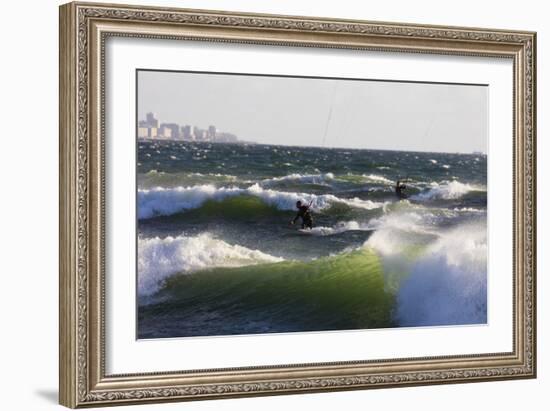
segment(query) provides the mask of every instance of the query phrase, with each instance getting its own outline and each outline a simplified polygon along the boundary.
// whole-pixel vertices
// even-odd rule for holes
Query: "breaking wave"
[[[277,185],[283,183],[291,183],[312,184],[321,185],[334,179],[334,173],[316,174],[312,174],[304,175],[295,173],[289,175],[262,180],[259,184],[262,187],[269,187]]]
[[[428,189],[411,197],[411,199],[423,201],[436,199],[451,200],[460,198],[471,192],[485,192],[486,188],[479,186],[463,183],[456,181],[452,181],[448,182],[444,182],[440,183],[432,182],[428,188]]]
[[[159,187],[152,189],[138,189],[138,219],[144,219],[175,214],[201,207],[206,201],[221,201],[227,198],[244,195],[257,197],[267,204],[280,210],[295,210],[295,205],[298,200],[312,204],[313,210],[324,210],[335,204],[342,204],[356,208],[370,210],[383,207],[385,203],[378,202],[356,198],[344,199],[331,194],[321,195],[302,193],[284,192],[268,189],[263,189],[258,183],[247,188],[229,187],[216,187],[212,185],[202,185],[187,187],[180,187],[167,189]]]
[[[332,227],[320,226],[313,227],[312,229],[307,229],[301,230],[302,233],[310,235],[319,236],[326,236],[335,235],[350,231],[369,231],[373,230],[372,225],[367,223],[362,223],[351,220],[353,221],[341,222],[338,223]]]
[[[429,229],[431,216],[412,212],[387,215],[376,220],[377,229],[364,245],[373,249],[381,256],[388,287],[394,290],[396,297],[395,321],[401,326],[422,326],[472,324],[487,323],[487,233],[485,224],[482,219],[474,223],[466,223],[448,231],[433,232]]]
[[[167,278],[177,273],[190,273],[212,267],[236,267],[264,263],[283,262],[282,258],[272,256],[257,250],[253,250],[239,245],[231,245],[206,233],[193,237],[180,236],[176,237],[138,239],[138,295],[143,296],[151,295],[158,291]]]
[[[443,235],[426,249],[421,258],[413,265],[409,275],[402,283],[397,294],[397,306],[396,319],[401,326],[423,326],[473,324],[482,324],[487,322],[487,231],[478,225],[462,226]]]
[[[381,216],[364,223],[353,221],[343,222],[331,227],[316,227],[306,233],[316,236],[328,236],[355,230],[375,230],[362,246],[327,257],[308,261],[291,261],[243,246],[229,244],[207,233],[191,237],[183,236],[162,238],[139,239],[138,267],[139,271],[138,290],[142,302],[162,288],[168,279],[173,278],[186,286],[201,281],[200,277],[216,276],[216,282],[223,281],[223,273],[232,274],[227,279],[233,283],[254,281],[253,276],[260,282],[277,274],[278,282],[287,281],[291,290],[295,280],[306,273],[310,281],[320,275],[322,267],[326,267],[327,272],[338,273],[337,279],[354,272],[355,281],[361,281],[362,275],[370,276],[374,267],[364,265],[368,261],[379,261],[380,267],[378,271],[383,278],[385,295],[394,295],[395,307],[389,311],[386,305],[383,312],[391,312],[392,322],[400,326],[421,326],[475,324],[486,323],[487,317],[487,240],[486,225],[482,222],[466,223],[447,231],[435,231],[430,227],[433,215],[418,209],[405,209]],[[175,275],[194,275],[193,280],[181,282]],[[321,298],[327,291],[319,284],[319,295],[311,298]],[[340,268],[335,270],[334,264],[338,264]]]
[[[378,183],[387,184],[393,185],[395,183],[393,181],[383,176],[372,174],[368,174],[370,175],[363,175],[363,176],[367,181],[372,182]]]

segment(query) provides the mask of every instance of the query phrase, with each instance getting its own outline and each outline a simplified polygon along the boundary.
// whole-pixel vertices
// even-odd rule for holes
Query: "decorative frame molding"
[[[60,347],[60,403],[69,407],[95,406],[162,401],[389,387],[536,377],[536,107],[536,33],[528,32],[322,19],[314,18],[83,3],[70,3],[60,7]],[[119,36],[297,46],[499,57],[512,59],[514,64],[514,352],[477,355],[331,363],[128,375],[105,375],[104,358],[104,139],[104,44],[108,36]]]

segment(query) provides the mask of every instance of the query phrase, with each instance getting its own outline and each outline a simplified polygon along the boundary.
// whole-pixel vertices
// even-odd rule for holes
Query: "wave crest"
[[[318,185],[323,185],[330,181],[334,179],[334,174],[329,172],[324,174],[310,174],[304,175],[297,173],[295,173],[281,177],[276,177],[268,179],[263,180],[258,184],[262,187],[269,187],[280,184],[289,183],[313,184]]]
[[[479,220],[475,223],[469,222],[447,231],[434,231],[430,229],[432,216],[428,214],[423,214],[418,211],[392,214],[371,221],[376,230],[363,246],[376,250],[381,257],[387,286],[395,290],[397,305],[394,318],[400,326],[421,326],[475,324],[485,323],[487,318],[487,236],[486,225]]]
[[[443,235],[433,244],[426,251],[414,265],[409,276],[402,282],[397,297],[397,308],[396,317],[401,326],[422,326],[472,324],[482,324],[487,322],[487,236],[486,229],[477,225],[465,225]]]
[[[369,231],[373,230],[372,225],[368,223],[361,223],[356,221],[350,220],[352,221],[339,222],[335,225],[331,227],[323,226],[317,226],[310,229],[299,230],[305,234],[317,236],[328,236],[335,235],[350,231]]]
[[[331,194],[319,195],[303,193],[285,192],[262,188],[258,183],[247,188],[229,187],[222,187],[218,188],[212,185],[202,185],[167,189],[159,187],[152,189],[138,189],[138,219],[146,219],[161,216],[166,216],[201,207],[207,200],[221,201],[227,198],[242,195],[251,195],[259,198],[267,204],[280,210],[295,210],[295,205],[298,200],[312,204],[313,209],[324,210],[335,204],[344,204],[351,207],[369,210],[383,207],[385,203],[378,202],[356,198],[346,199],[340,198]]]
[[[238,267],[263,263],[270,263],[283,261],[284,259],[238,245],[231,245],[206,233],[193,237],[179,236],[175,237],[139,239],[138,244],[138,295],[143,296],[152,295],[160,289],[164,280],[177,273],[191,273],[203,269],[217,267]]]
[[[436,182],[431,183],[428,190],[412,196],[411,198],[417,200],[432,200],[437,199],[450,200],[459,199],[470,192],[477,191],[486,191],[486,188],[456,181],[449,181],[451,182],[434,183]]]

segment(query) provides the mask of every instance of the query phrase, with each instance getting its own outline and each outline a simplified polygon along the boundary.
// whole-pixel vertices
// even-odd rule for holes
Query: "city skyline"
[[[169,123],[159,122],[154,112],[147,112],[144,120],[137,121],[137,138],[144,139],[172,140],[185,141],[206,141],[224,143],[234,143],[239,142],[238,137],[234,134],[219,130],[215,127],[217,126],[210,124],[205,130],[195,125],[174,123]]]
[[[138,71],[138,114],[142,119],[147,111],[155,112],[167,122],[200,124],[203,128],[214,122],[220,129],[229,130],[243,140],[263,144],[390,150],[437,152],[487,153],[487,87],[482,85],[438,84],[314,78],[151,71]]]

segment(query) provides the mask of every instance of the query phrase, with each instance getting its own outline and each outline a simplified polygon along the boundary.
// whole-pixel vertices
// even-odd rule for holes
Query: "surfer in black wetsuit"
[[[397,180],[395,187],[395,192],[397,196],[399,199],[403,199],[407,198],[407,194],[403,191],[407,189],[406,185],[401,182],[401,180]]]
[[[310,209],[312,202],[312,200],[309,205],[303,205],[301,201],[297,201],[296,206],[298,210],[296,217],[290,222],[293,226],[300,217],[302,220],[301,228],[303,229],[307,228],[312,229],[313,225],[312,215],[311,217]]]

